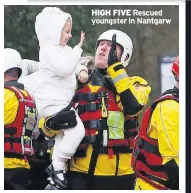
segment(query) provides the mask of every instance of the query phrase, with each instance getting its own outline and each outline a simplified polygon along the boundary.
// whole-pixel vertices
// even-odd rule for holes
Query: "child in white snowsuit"
[[[81,48],[85,38],[85,33],[81,31],[81,39],[78,45],[76,45],[73,49],[67,45],[69,39],[73,36],[71,35],[72,27],[72,18],[70,14],[66,13],[55,7],[45,7],[42,12],[37,15],[36,19],[35,28],[40,47],[39,58],[39,71],[35,73],[38,78],[36,88],[34,94],[38,111],[40,117],[48,117],[53,116],[58,113],[69,105],[74,95],[76,87],[76,73],[82,82],[86,82],[88,79],[87,67],[78,64],[83,50]],[[50,174],[51,180],[51,184],[54,185],[56,181],[64,187],[67,183],[65,174],[66,160],[71,159],[85,134],[85,130],[82,122],[76,112],[77,125],[72,128],[66,129],[57,134],[55,138],[55,144],[52,157],[52,165],[47,170]]]

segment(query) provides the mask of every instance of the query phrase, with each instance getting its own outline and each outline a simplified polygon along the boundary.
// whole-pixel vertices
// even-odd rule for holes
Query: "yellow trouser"
[[[133,189],[138,190],[158,190],[152,186],[140,178],[136,178],[136,181],[135,188]]]

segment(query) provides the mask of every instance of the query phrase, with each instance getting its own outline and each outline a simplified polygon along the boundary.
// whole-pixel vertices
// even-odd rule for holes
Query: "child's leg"
[[[53,150],[52,159],[52,164],[46,169],[46,173],[47,173],[49,177],[48,179],[50,182],[50,183],[45,189],[49,190],[53,190],[51,189],[56,186],[57,188],[55,189],[65,189],[67,186],[67,180],[65,174],[64,174],[67,168],[66,167],[66,163],[67,159],[62,157],[60,157],[59,146],[61,142],[63,139],[64,135],[63,131],[60,131],[55,137],[55,142]]]
[[[67,186],[67,178],[65,174],[67,170],[66,163],[67,160],[71,158],[74,154],[77,148],[85,135],[85,129],[81,120],[77,114],[76,112],[76,114],[77,126],[73,128],[63,130],[55,136],[55,143],[53,151],[52,160],[52,165],[51,165],[46,169],[46,173],[47,173],[49,177],[50,183],[45,189],[49,190],[50,189],[58,187],[58,189],[65,189]]]
[[[55,172],[56,171],[64,171],[62,172],[57,174],[58,178],[63,181],[65,177],[64,178],[63,173],[65,173],[67,169],[66,165],[66,161],[71,158],[74,154],[77,148],[85,135],[85,129],[81,120],[77,114],[76,115],[77,123],[76,127],[67,129],[62,131],[55,136],[55,143],[53,151],[52,160],[52,164]]]
[[[65,164],[66,159],[61,157],[60,157],[59,153],[60,155],[59,150],[59,146],[61,142],[62,141],[64,136],[63,131],[62,131],[56,135],[55,138],[55,142],[53,150],[52,159],[52,163],[55,170],[55,171],[62,170],[64,169],[62,168],[66,165]]]
[[[55,143],[53,148],[52,159],[52,164],[44,171],[47,173],[48,177],[49,184],[46,186],[45,190],[53,190],[62,189],[66,187],[64,179],[63,171],[64,170],[59,168],[63,168],[63,160],[60,160],[58,156],[57,157],[57,153],[59,145],[59,144],[62,140],[63,136],[63,132],[61,131],[60,133],[56,134],[55,139],[54,137]],[[58,172],[59,171],[61,172]]]
[[[85,129],[83,124],[81,120],[77,114],[76,112],[76,114],[77,123],[76,127],[71,128],[64,130],[64,136],[62,140],[59,144],[59,148],[58,149],[59,153],[58,153],[60,158],[62,158],[71,159],[71,158],[74,154],[76,152],[77,148],[84,137],[85,135]]]

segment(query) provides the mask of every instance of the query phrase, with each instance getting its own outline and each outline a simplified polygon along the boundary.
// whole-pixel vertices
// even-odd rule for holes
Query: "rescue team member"
[[[129,36],[123,32],[118,30],[108,30],[100,35],[97,41],[95,59],[95,64],[88,83],[83,85],[80,85],[76,92],[74,99],[74,104],[83,123],[86,130],[86,134],[70,164],[70,171],[68,174],[68,188],[77,190],[82,189],[100,189],[104,190],[129,189],[133,189],[134,179],[135,179],[133,170],[131,166],[131,157],[132,155],[131,142],[137,134],[137,117],[147,102],[151,89],[147,82],[140,77],[129,77],[126,72],[125,69],[129,62],[132,54],[133,45]],[[49,122],[53,118],[49,118],[45,120],[41,119],[39,126],[44,132],[52,137],[56,132]]]
[[[32,137],[33,131],[35,127],[37,119],[37,113],[35,103],[33,99],[24,88],[24,85],[17,82],[22,73],[21,65],[22,61],[20,54],[16,50],[8,48],[5,48],[4,51],[4,183],[5,189],[26,189],[29,187],[31,179],[30,168],[27,157],[34,155],[34,149],[32,143]]]
[[[166,91],[162,96],[157,99],[145,113],[142,122],[139,133],[134,150],[132,162],[133,168],[137,176],[135,188],[137,190],[164,190],[171,189],[175,190],[179,189],[179,58],[178,56],[175,62],[174,62],[172,67],[172,71],[175,77],[176,83],[174,88]]]

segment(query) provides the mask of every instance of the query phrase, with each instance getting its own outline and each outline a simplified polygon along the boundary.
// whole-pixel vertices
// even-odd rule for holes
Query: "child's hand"
[[[85,39],[85,32],[81,31],[81,37],[80,41],[78,45],[80,47],[82,47],[83,44]]]
[[[88,72],[84,70],[81,70],[78,75],[78,80],[82,83],[86,83],[88,80],[89,79]]]

